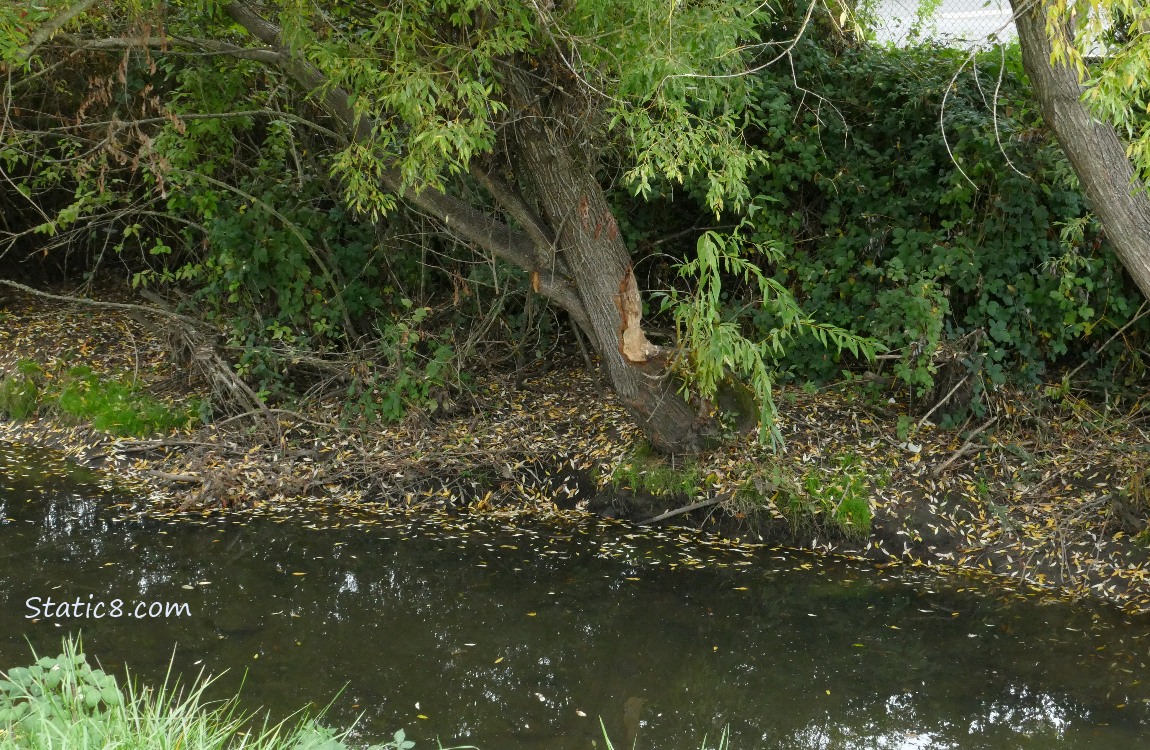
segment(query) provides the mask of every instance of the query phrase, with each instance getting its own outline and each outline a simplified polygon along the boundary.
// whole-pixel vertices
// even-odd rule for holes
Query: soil
[[[490,373],[478,376],[457,407],[429,414],[416,412],[400,423],[348,422],[337,400],[313,399],[295,407],[217,417],[214,424],[146,439],[116,438],[51,417],[0,422],[0,439],[54,448],[115,475],[139,498],[142,513],[195,516],[218,509],[239,513],[269,513],[307,520],[319,505],[363,510],[382,509],[559,519],[595,514],[643,522],[679,508],[702,506],[658,523],[695,526],[746,544],[779,544],[896,565],[930,568],[942,574],[984,577],[1056,598],[1093,597],[1133,612],[1150,612],[1150,548],[1143,533],[1149,515],[1144,476],[1150,455],[1150,417],[1138,403],[1127,413],[1107,412],[1069,394],[1000,390],[986,396],[984,413],[951,430],[922,422],[873,384],[847,383],[824,388],[781,387],[777,396],[784,449],[774,454],[751,436],[733,437],[719,449],[692,459],[700,483],[692,494],[658,496],[611,484],[617,467],[631,461],[642,436],[597,378],[571,363],[532,374]],[[47,372],[81,364],[109,377],[134,379],[155,396],[175,401],[212,398],[212,387],[175,356],[163,329],[126,310],[97,309],[10,292],[0,299],[0,379],[24,359],[37,360]],[[794,512],[795,501],[819,493],[833,504],[845,493],[862,491],[874,516],[869,530],[848,536],[821,511],[812,515]]]

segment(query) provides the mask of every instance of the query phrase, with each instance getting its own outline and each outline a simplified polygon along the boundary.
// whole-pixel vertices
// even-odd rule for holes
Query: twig
[[[335,430],[340,429],[338,424],[330,422],[322,422],[311,419],[302,415],[295,411],[285,409],[264,407],[263,409],[252,410],[214,422],[213,426],[218,428],[227,423],[248,417],[257,416],[265,416],[269,414],[283,414],[294,418],[300,422]]]
[[[118,441],[113,447],[116,452],[139,452],[169,447],[206,447],[218,450],[225,450],[241,454],[245,452],[235,445],[203,441],[178,439],[164,439],[162,440],[128,440]]]
[[[594,379],[596,386],[601,392],[605,389],[598,372],[593,365],[587,347],[584,342],[582,334],[577,324],[574,319],[569,317],[570,326],[580,351],[584,364],[586,373]]]
[[[202,328],[205,324],[201,321],[163,308],[127,303],[106,302],[66,295],[60,295],[41,291],[25,285],[6,279],[0,279],[0,285],[5,285],[36,296],[63,302],[82,304],[87,306],[134,311],[164,316],[183,322],[195,328]]]
[[[1126,324],[1117,331],[1105,342],[1095,350],[1095,355],[1099,355],[1104,348],[1149,312],[1144,310],[1147,306],[1148,302],[1144,301],[1140,306],[1134,317],[1129,320]],[[1066,377],[1067,382],[1084,367],[1089,363],[1089,358],[1074,369]]]
[[[178,482],[199,483],[204,484],[205,480],[199,477],[193,475],[172,473],[153,470],[145,470],[140,473],[164,480]]]
[[[717,504],[719,501],[717,498],[696,503],[663,513],[654,517],[638,522],[640,526],[660,521],[706,507]]]
[[[957,391],[970,377],[970,372],[963,376],[955,386],[924,415],[916,425],[917,428],[921,428],[932,414],[950,399]]]
[[[936,477],[940,476],[946,469],[965,453],[968,448],[972,445],[976,436],[998,421],[999,417],[995,416],[969,434],[964,444],[957,450],[942,464],[933,470],[932,474]]]

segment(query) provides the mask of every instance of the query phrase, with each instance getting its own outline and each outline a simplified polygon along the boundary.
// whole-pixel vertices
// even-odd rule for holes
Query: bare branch
[[[32,295],[48,299],[100,308],[140,312],[151,315],[158,315],[178,320],[196,329],[200,329],[205,325],[202,321],[159,307],[127,303],[107,302],[46,292],[6,279],[0,279],[0,285],[4,285]]]
[[[97,0],[79,0],[53,17],[34,33],[27,44],[17,52],[17,60],[26,61],[34,54],[36,50],[72,20],[85,12],[94,4]]]
[[[225,55],[239,59],[247,59],[272,64],[279,64],[279,53],[269,49],[243,47],[213,40],[190,37],[125,37],[85,38],[72,35],[60,35],[73,48],[89,50],[113,50],[147,48],[169,51],[173,45],[193,48],[203,51],[195,54]]]

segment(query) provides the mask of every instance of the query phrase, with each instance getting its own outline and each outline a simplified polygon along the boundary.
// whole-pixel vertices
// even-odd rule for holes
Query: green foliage
[[[36,363],[24,360],[16,363],[16,373],[4,375],[0,382],[0,413],[14,420],[23,420],[34,414],[40,403],[42,372]]]
[[[696,283],[695,291],[689,295],[673,290],[664,294],[662,310],[670,313],[675,323],[678,341],[685,351],[675,365],[686,381],[705,398],[714,399],[724,378],[731,374],[748,381],[759,406],[760,440],[779,448],[781,439],[776,422],[777,409],[773,400],[771,377],[767,362],[785,352],[785,344],[800,334],[810,335],[824,347],[833,345],[837,354],[846,348],[854,355],[873,359],[877,342],[834,326],[816,322],[801,310],[788,290],[743,256],[741,230],[753,225],[745,220],[730,236],[724,237],[713,231],[706,232],[698,239],[696,256],[679,266],[679,275]],[[770,317],[772,324],[756,341],[748,338],[739,316],[724,308],[723,276],[738,279],[758,295],[757,309]],[[763,243],[755,247],[760,254],[778,259],[777,251]]]
[[[39,658],[33,666],[0,672],[0,750],[50,750],[57,747],[72,750],[153,750],[157,748],[179,748],[183,750],[219,750],[242,747],[252,750],[348,750],[347,731],[336,731],[321,724],[319,719],[300,714],[294,724],[260,722],[238,711],[236,698],[208,705],[203,695],[210,682],[200,679],[185,689],[169,679],[158,689],[143,689],[130,682],[122,690],[114,677],[89,665],[79,640],[65,640],[59,656]],[[389,742],[372,745],[366,750],[410,750],[414,745],[400,729]]]
[[[137,283],[185,294],[188,306],[222,325],[243,373],[268,397],[292,391],[292,353],[379,348],[379,365],[347,385],[352,414],[396,419],[411,405],[433,408],[431,392],[455,378],[460,355],[452,338],[431,336],[418,311],[473,280],[474,269],[451,269],[424,295],[428,251],[465,254],[463,243],[383,244],[379,230],[400,224],[399,200],[438,188],[486,209],[466,175],[479,159],[524,192],[507,137],[525,101],[569,98],[574,116],[536,116],[558,148],[570,148],[591,171],[607,156],[629,192],[657,202],[686,191],[702,212],[737,224],[736,209],[749,215],[731,236],[708,231],[661,276],[677,285],[662,302],[679,335],[677,371],[711,402],[727,378],[745,379],[758,401],[762,440],[779,441],[771,388],[780,371],[802,379],[826,378],[841,371],[841,349],[869,357],[882,346],[902,354],[894,373],[918,392],[931,387],[938,348],[976,330],[985,331],[976,365],[992,384],[1014,373],[1034,380],[1061,357],[1085,352],[1130,321],[1136,303],[1057,146],[1038,122],[1015,49],[973,58],[929,47],[905,50],[842,46],[831,33],[808,33],[789,49],[794,63],[739,75],[795,30],[806,8],[739,2],[463,0],[313,4],[286,0],[260,6],[283,27],[289,47],[326,75],[329,87],[294,94],[278,70],[255,61],[137,50],[113,64],[94,51],[85,61],[117,84],[83,102],[62,96],[48,116],[72,124],[80,111],[120,123],[142,118],[93,152],[89,133],[61,127],[48,141],[30,127],[6,137],[0,156],[21,195],[52,199],[34,219],[41,236],[59,238],[107,216],[90,248],[109,238]],[[220,3],[197,0],[164,4],[164,26],[174,39],[230,39],[236,30]],[[319,98],[336,87],[348,92],[357,113],[371,116],[371,133],[337,134],[316,114]],[[29,16],[0,9],[0,54],[8,55],[63,5],[52,1]],[[1142,90],[1133,54],[1107,59],[1094,90],[1113,105],[1120,82]],[[126,1],[85,17],[101,37],[114,37],[154,7]],[[1137,346],[1111,348],[1104,366],[1130,383],[1145,372]],[[24,381],[4,384],[0,399],[19,412],[36,396]],[[636,252],[646,257],[654,232],[621,222]],[[1145,10],[1131,0],[1111,0],[1133,29]],[[1113,110],[1135,140],[1146,118]],[[840,33],[849,9],[828,4]],[[666,222],[666,212],[631,206],[654,222]],[[86,409],[82,387],[67,402]],[[1150,322],[1125,331],[1144,338]]]
[[[31,8],[33,15],[29,16],[29,9],[20,10],[18,4],[4,4],[0,9],[0,61],[9,64],[15,64],[19,62],[19,52],[21,48],[28,40],[29,31],[33,23],[40,22],[51,16],[46,8]]]
[[[870,504],[869,495],[868,478],[863,472],[857,457],[846,455],[839,458],[839,472],[830,476],[816,493],[823,505],[832,509],[833,523],[846,537],[857,540],[865,539],[869,535],[873,514]]]
[[[933,384],[932,356],[944,342],[982,329],[983,372],[990,383],[1001,383],[1010,375],[1033,381],[1062,356],[1083,353],[1131,320],[1139,301],[1089,210],[1064,154],[1042,125],[1025,82],[1017,47],[967,58],[965,53],[932,47],[887,50],[864,46],[832,52],[808,34],[795,49],[795,66],[805,90],[796,90],[789,71],[766,71],[758,77],[748,114],[772,166],[753,173],[752,192],[771,197],[756,221],[762,232],[750,240],[782,238],[782,248],[760,256],[760,264],[794,295],[805,314],[876,339],[902,356],[894,373],[921,392]],[[799,341],[783,359],[783,367],[799,378],[830,377],[840,370],[834,361],[809,343]],[[1144,372],[1136,347],[1113,348],[1107,368],[1125,367],[1130,382]],[[763,316],[756,329],[765,336],[772,320]],[[1128,333],[1145,337],[1144,323]],[[807,89],[820,92],[817,103],[807,96]]]
[[[439,402],[433,397],[436,391],[459,379],[459,373],[454,371],[455,353],[451,346],[428,335],[421,326],[432,310],[427,307],[412,308],[411,300],[403,299],[402,304],[411,310],[408,315],[389,324],[380,332],[379,350],[383,365],[348,385],[347,398],[351,413],[370,419],[380,418],[391,421],[401,420],[412,406],[430,413],[438,408]]]
[[[359,335],[376,328],[385,349],[406,336],[404,314],[388,301],[425,298],[372,277],[395,248],[377,248],[372,223],[395,217],[397,202],[425,190],[441,190],[483,208],[465,177],[478,161],[503,171],[512,188],[529,193],[531,180],[513,173],[517,155],[510,134],[527,109],[557,149],[570,149],[579,168],[594,176],[605,154],[616,156],[629,189],[645,196],[674,183],[696,185],[712,214],[750,205],[747,176],[765,164],[765,152],[748,146],[744,137],[747,76],[769,6],[748,1],[580,0],[550,5],[528,0],[412,0],[401,2],[313,4],[286,0],[261,5],[260,12],[282,26],[286,48],[319,71],[325,83],[283,82],[284,68],[220,55],[171,55],[152,49],[135,50],[101,81],[118,93],[60,105],[59,118],[70,123],[99,115],[126,126],[127,135],[93,151],[87,134],[72,138],[73,127],[39,146],[53,158],[32,160],[33,149],[9,149],[0,157],[20,162],[43,196],[53,186],[68,199],[43,211],[40,230],[51,236],[78,229],[118,208],[108,228],[120,256],[132,255],[133,283],[184,292],[197,313],[222,323],[243,373],[270,397],[290,390],[286,351],[330,351],[359,345]],[[85,16],[101,38],[123,36],[156,21],[180,45],[235,43],[235,26],[220,3],[188,0],[156,6],[124,0]],[[725,371],[751,379],[765,415],[773,414],[763,348],[696,304],[679,321],[705,354],[690,357],[680,373],[702,376],[707,399]],[[387,356],[389,382],[370,379],[352,385],[347,396],[363,410],[394,418],[404,404],[426,398],[453,356],[450,347],[423,347],[415,368],[405,352]],[[697,277],[709,305],[721,271],[758,285],[773,312],[785,317],[793,312],[766,279],[725,249],[683,271]],[[316,103],[338,87],[366,127],[353,134],[316,115]],[[800,330],[843,342],[841,331],[792,316],[779,324],[771,348]],[[351,212],[332,206],[334,196]]]
[[[95,429],[115,435],[140,437],[194,426],[199,420],[199,403],[177,406],[164,403],[142,392],[132,383],[102,378],[84,366],[73,367],[48,377],[40,366],[30,360],[17,363],[16,373],[7,375],[0,382],[0,414],[16,420],[27,418],[38,412],[57,415],[90,423]]]
[[[138,387],[130,383],[103,379],[86,367],[70,368],[50,391],[56,401],[55,408],[60,413],[90,423],[95,429],[116,435],[143,436],[190,427],[198,421],[198,408],[193,405],[178,410],[139,391]]]
[[[735,517],[749,519],[753,526],[769,516],[770,509],[774,507],[783,512],[783,507],[789,505],[801,495],[801,486],[791,469],[778,461],[769,461],[765,465],[757,467],[749,476],[724,503],[724,507]],[[787,517],[793,522],[800,518],[811,517],[811,513],[797,514],[786,513]]]
[[[859,457],[845,453],[831,460],[828,466],[813,468],[799,475],[794,469],[777,461],[772,462],[753,473],[736,494],[732,508],[747,515],[760,512],[771,503],[788,519],[794,533],[814,533],[833,534],[856,542],[865,540],[870,533],[873,514],[869,499],[872,488],[884,484],[887,478],[869,476]]]
[[[208,315],[228,322],[233,344],[252,336],[272,341],[320,348],[352,338],[351,322],[381,310],[384,301],[377,283],[379,259],[370,225],[353,220],[344,209],[326,200],[327,186],[312,172],[302,172],[297,161],[302,146],[287,119],[273,119],[258,126],[249,118],[206,118],[168,127],[155,141],[156,152],[166,163],[164,179],[171,192],[165,210],[185,223],[180,252],[174,252],[167,242],[151,241],[149,267],[134,275],[134,286],[179,284],[191,288]],[[223,111],[258,92],[245,89],[250,72],[247,66],[237,66],[201,81],[210,71],[196,68],[173,71],[175,82],[207,99],[195,101],[197,107]],[[256,152],[243,162],[218,158],[253,144]],[[175,98],[177,113],[190,93]],[[211,85],[213,95],[199,94]]]
[[[696,466],[691,462],[675,464],[671,459],[656,454],[648,443],[640,443],[632,452],[630,456],[615,467],[609,479],[614,487],[625,487],[637,492],[641,492],[660,497],[681,496],[693,497],[699,492],[701,478]]]
[[[77,652],[78,646],[66,642],[64,652],[55,658],[43,657],[30,667],[10,669],[0,682],[0,727],[11,727],[16,734],[43,735],[48,734],[52,726],[63,723],[84,722],[99,717],[112,707],[122,705],[123,699],[115,678],[99,669],[92,669],[82,654]]]
[[[350,143],[334,160],[334,172],[344,185],[349,204],[360,212],[378,216],[395,205],[381,185],[386,169],[399,168],[403,189],[443,188],[448,177],[465,173],[474,157],[494,149],[498,129],[510,108],[506,94],[527,75],[564,80],[602,98],[607,109],[586,121],[593,128],[617,131],[633,165],[627,177],[637,191],[646,192],[653,179],[703,178],[712,209],[746,201],[745,174],[761,157],[746,149],[740,134],[741,77],[729,75],[743,69],[764,6],[753,3],[710,0],[669,5],[658,0],[629,0],[609,3],[587,0],[546,6],[520,0],[442,0],[331,6],[324,23],[299,0],[285,4],[284,27],[294,47],[303,51],[337,85],[355,93],[362,112],[385,113],[366,142]],[[555,55],[557,39],[574,54]]]
[[[1056,0],[1045,7],[1048,33],[1052,43],[1052,61],[1070,66],[1086,86],[1084,99],[1101,121],[1111,123],[1128,143],[1127,154],[1130,158],[1137,176],[1145,183],[1150,180],[1150,110],[1146,107],[1150,98],[1150,10],[1142,0],[1090,0],[1084,8],[1066,0]]]

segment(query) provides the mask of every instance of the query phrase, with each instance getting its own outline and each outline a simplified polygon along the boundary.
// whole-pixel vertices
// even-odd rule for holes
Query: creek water
[[[130,499],[98,476],[43,454],[0,444],[0,669],[30,663],[30,651],[56,654],[63,636],[82,632],[85,651],[107,668],[156,684],[170,668],[182,677],[224,673],[213,689],[222,697],[240,688],[242,706],[282,716],[306,705],[329,706],[326,722],[340,727],[360,717],[353,738],[362,743],[385,741],[400,727],[422,748],[466,744],[489,750],[604,748],[600,720],[617,748],[688,749],[714,746],[726,726],[732,749],[1131,748],[1150,741],[1150,687],[1143,681],[1150,656],[1150,624],[1092,604],[1045,603],[978,583],[958,583],[776,549],[735,550],[672,531],[637,533],[628,527],[591,522],[522,526],[448,518],[415,522],[397,516],[284,519],[120,520]]]

